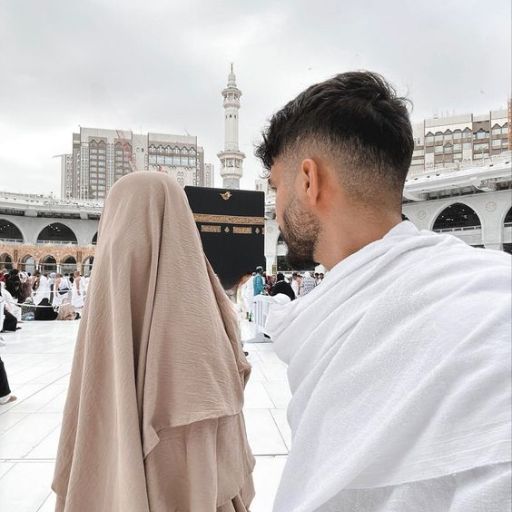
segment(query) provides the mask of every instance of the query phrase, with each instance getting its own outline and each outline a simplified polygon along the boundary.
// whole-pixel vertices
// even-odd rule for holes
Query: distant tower
[[[243,173],[243,161],[246,155],[240,151],[238,145],[238,123],[240,104],[240,99],[242,92],[236,87],[236,77],[233,70],[233,64],[231,64],[231,71],[228,77],[228,82],[227,86],[222,92],[224,99],[223,103],[225,111],[225,143],[224,150],[217,154],[221,162],[221,176],[223,179],[223,187],[229,189],[240,189],[240,179]]]

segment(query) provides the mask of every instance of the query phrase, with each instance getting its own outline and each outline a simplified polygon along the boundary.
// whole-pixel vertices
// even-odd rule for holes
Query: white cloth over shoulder
[[[293,397],[287,411],[292,433],[292,447],[275,501],[274,512],[355,511],[421,510],[417,508],[391,508],[378,498],[378,488],[407,486],[410,498],[427,481],[442,479],[446,483],[457,474],[479,468],[485,469],[510,461],[511,346],[511,259],[506,253],[472,248],[453,236],[420,231],[410,222],[404,221],[393,228],[385,237],[366,246],[335,266],[320,286],[300,300],[274,307],[267,323],[267,331],[273,339],[278,356],[289,365],[288,376]],[[510,488],[501,484],[500,503],[510,502]],[[510,483],[510,466],[504,463],[504,477],[500,480]],[[356,494],[359,501],[356,509],[348,498]]]
[[[39,279],[39,285],[37,289],[34,294],[33,299],[35,305],[39,305],[43,299],[50,299],[51,291],[49,279],[45,275],[41,275]]]

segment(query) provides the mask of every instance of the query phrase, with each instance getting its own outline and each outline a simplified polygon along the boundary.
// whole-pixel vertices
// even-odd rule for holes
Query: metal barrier
[[[254,297],[253,306],[253,318],[255,325],[257,335],[263,335],[266,321],[271,305],[275,302],[273,297],[263,295],[259,295]]]

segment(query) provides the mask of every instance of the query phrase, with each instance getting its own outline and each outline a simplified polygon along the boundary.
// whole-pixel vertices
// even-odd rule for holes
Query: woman
[[[7,375],[4,364],[0,357],[0,405],[5,405],[17,400],[17,397],[12,394],[9,385]]]
[[[6,279],[5,284],[6,289],[17,302],[20,298],[21,287],[21,283],[18,269],[11,269],[8,276]]]
[[[296,299],[295,294],[290,284],[287,282],[283,273],[278,273],[277,276],[276,281],[271,290],[270,295],[273,296],[280,294],[287,295],[291,301]]]
[[[35,309],[34,316],[34,320],[39,321],[49,321],[57,319],[58,314],[48,299],[44,298],[40,303]]]
[[[185,194],[174,179],[160,173],[139,172],[130,174],[117,182],[109,194],[101,220],[94,269],[89,286],[91,301],[87,302],[80,326],[62,428],[53,487],[57,495],[57,512],[246,512],[253,496],[252,474],[254,459],[248,446],[242,412],[244,387],[251,370],[242,352],[234,307],[227,298],[204,255],[199,236]]]
[[[17,327],[17,322],[21,321],[22,312],[20,307],[17,305],[17,301],[11,294],[7,289],[6,283],[2,282],[0,284],[0,294],[5,304],[5,309],[4,314],[6,315],[6,319],[4,323],[4,330],[15,331]],[[14,317],[15,321],[10,317]]]

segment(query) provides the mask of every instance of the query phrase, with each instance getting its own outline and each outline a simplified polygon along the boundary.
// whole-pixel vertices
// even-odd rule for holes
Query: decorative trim
[[[236,234],[252,234],[252,228],[250,227],[233,227],[233,233]],[[259,232],[258,228],[257,231],[258,232]]]
[[[215,225],[201,225],[201,232],[220,233],[221,233],[221,226]]]
[[[195,213],[194,218],[196,223],[210,223],[231,224],[254,225],[264,225],[265,220],[264,217],[235,216],[222,215],[204,214],[199,214]]]

